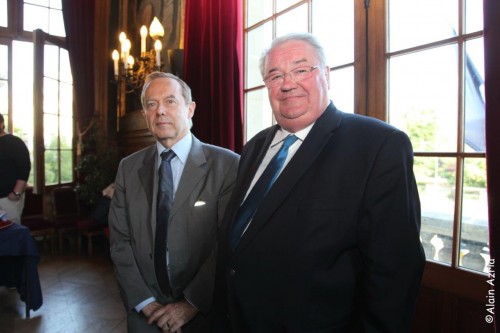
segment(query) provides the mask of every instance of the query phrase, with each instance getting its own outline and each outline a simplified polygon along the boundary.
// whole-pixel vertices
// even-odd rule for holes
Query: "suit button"
[[[236,273],[237,272],[233,269],[229,269],[231,270],[229,272],[231,277],[233,277]]]

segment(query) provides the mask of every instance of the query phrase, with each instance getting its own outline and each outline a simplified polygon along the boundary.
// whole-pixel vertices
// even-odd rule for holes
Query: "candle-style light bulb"
[[[118,69],[119,54],[117,50],[115,49],[112,53],[112,57],[114,64],[114,75],[117,76],[118,76],[119,67]]]
[[[122,31],[119,35],[120,49],[121,53],[121,57],[123,60],[124,56],[123,50],[124,46],[123,43],[124,43],[127,38],[126,39],[126,34],[123,32]]]
[[[151,24],[149,29],[150,35],[154,40],[157,40],[159,38],[164,36],[164,29],[157,17],[155,16]]]
[[[129,55],[127,60],[129,68],[132,69],[134,64],[134,59],[132,55]]]
[[[129,39],[125,39],[122,44],[122,52],[123,56],[122,57],[125,70],[128,67],[127,65],[128,59],[130,53],[131,43]]]
[[[148,30],[145,25],[143,25],[140,30],[141,40],[141,56],[144,57],[146,52],[146,39],[148,32]]]
[[[162,47],[162,44],[160,40],[156,40],[154,44],[154,48],[156,52],[156,65],[159,69],[161,66],[161,57],[160,55]]]

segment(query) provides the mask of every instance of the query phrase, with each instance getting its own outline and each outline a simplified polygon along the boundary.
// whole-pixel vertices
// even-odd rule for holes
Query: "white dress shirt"
[[[251,184],[248,189],[242,204],[259,178],[260,178],[266,168],[272,159],[277,153],[283,144],[283,142],[287,136],[291,135],[295,135],[298,139],[289,147],[287,156],[283,166],[278,175],[277,180],[281,174],[295,154],[310,131],[314,123],[307,127],[295,133],[291,133],[281,128],[277,131],[267,151],[265,156],[256,172]],[[245,233],[252,221],[251,219],[245,228],[242,235]]]

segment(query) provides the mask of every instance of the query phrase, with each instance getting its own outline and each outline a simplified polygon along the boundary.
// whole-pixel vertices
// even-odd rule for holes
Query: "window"
[[[0,111],[5,117],[7,130],[23,139],[29,150],[32,163],[32,169],[28,182],[30,186],[37,185],[39,189],[43,186],[72,182],[74,178],[73,119],[73,88],[68,53],[65,47],[65,33],[62,14],[61,1],[47,0],[31,0],[20,3],[12,1],[8,2],[0,0],[0,6],[5,6],[5,12],[13,13],[5,23],[6,28],[1,28],[3,21],[0,13]],[[23,22],[23,32],[16,31],[19,22]],[[36,33],[34,29],[49,31],[49,35],[40,30]],[[18,8],[7,8],[7,4]],[[40,71],[35,70],[39,67]]]
[[[3,27],[7,27],[8,25],[7,5],[7,0],[0,0],[0,26]]]
[[[331,72],[330,97],[339,109],[380,118],[403,130],[410,136],[415,152],[415,171],[422,204],[422,225],[421,236],[428,260],[464,272],[484,272],[489,258],[486,185],[484,111],[484,85],[482,0],[452,0],[411,2],[399,0],[371,1],[307,0],[246,0],[245,35],[245,131],[247,140],[258,132],[274,123],[265,88],[258,67],[258,59],[263,49],[276,37],[289,32],[309,31],[315,34],[325,47]]]
[[[61,0],[26,0],[24,2],[23,17],[24,31],[32,31],[38,29],[40,29],[53,36],[65,37],[65,32],[63,20]]]
[[[415,150],[415,171],[421,197],[422,211],[422,226],[421,235],[427,258],[455,267],[462,267],[478,271],[486,271],[486,264],[489,260],[485,148],[484,74],[482,28],[482,1],[467,0],[463,2],[464,8],[460,10],[461,1],[449,0],[436,2],[431,0],[420,1],[417,6],[405,6],[405,1],[389,0],[388,5],[388,50],[386,54],[388,74],[388,113],[389,121],[409,134]]]

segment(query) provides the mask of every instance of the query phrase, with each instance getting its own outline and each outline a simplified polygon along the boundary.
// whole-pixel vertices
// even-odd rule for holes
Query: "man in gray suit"
[[[111,254],[123,301],[128,312],[128,332],[181,332],[208,332],[210,328],[209,312],[212,304],[215,264],[216,236],[231,192],[234,186],[239,156],[229,150],[203,143],[190,133],[195,108],[190,89],[184,81],[169,73],[154,72],[147,77],[141,96],[143,113],[149,129],[158,142],[154,145],[128,156],[121,161],[115,181],[115,188],[109,215]],[[175,155],[170,162],[173,193],[173,202],[167,216],[167,225],[164,240],[156,234],[157,222],[161,225],[162,208],[157,207],[159,168],[162,163],[162,152],[172,150]],[[163,242],[166,261],[164,279],[155,268],[155,257],[163,245],[155,246]]]

